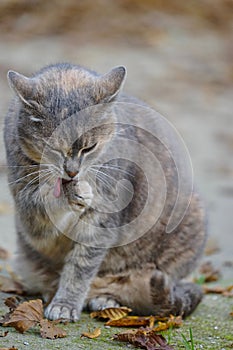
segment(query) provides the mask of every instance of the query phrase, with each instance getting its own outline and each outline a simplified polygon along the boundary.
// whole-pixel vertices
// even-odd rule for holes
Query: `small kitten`
[[[14,199],[18,250],[16,269],[29,293],[41,293],[49,303],[45,310],[46,317],[53,319],[64,318],[74,322],[79,319],[82,309],[96,310],[111,306],[125,305],[133,309],[134,313],[148,315],[190,314],[201,300],[202,292],[197,285],[180,281],[192,271],[202,254],[206,238],[203,210],[197,194],[191,191],[188,197],[183,183],[192,180],[190,174],[181,181],[177,169],[182,163],[182,156],[178,158],[178,147],[170,132],[166,133],[162,119],[146,105],[132,97],[120,93],[126,74],[125,67],[116,67],[103,76],[80,66],[65,63],[48,66],[29,78],[12,71],[8,73],[9,84],[16,94],[5,120],[4,134],[8,165],[8,175],[11,192]],[[172,217],[176,224],[171,225]]]

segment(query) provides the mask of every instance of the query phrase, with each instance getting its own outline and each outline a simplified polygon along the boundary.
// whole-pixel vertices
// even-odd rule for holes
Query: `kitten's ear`
[[[18,96],[26,105],[31,106],[30,101],[32,99],[35,83],[33,80],[33,78],[29,78],[25,77],[25,76],[13,71],[8,71],[8,72],[7,76],[10,87],[15,91]]]
[[[123,66],[119,66],[114,68],[109,72],[100,77],[100,87],[101,91],[100,92],[101,96],[101,100],[105,102],[109,102],[118,94],[122,87],[126,78],[126,68]]]

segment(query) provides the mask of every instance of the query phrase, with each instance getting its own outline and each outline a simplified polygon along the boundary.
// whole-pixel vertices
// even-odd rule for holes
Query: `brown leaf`
[[[137,330],[131,330],[127,332],[121,333],[114,336],[114,339],[119,341],[128,342],[136,347],[148,350],[173,350],[174,348],[168,345],[164,337],[161,335],[156,334],[149,330],[145,329],[141,329]]]
[[[218,281],[221,275],[219,270],[214,268],[214,267],[210,261],[207,261],[202,264],[199,270],[200,273],[203,280],[203,282],[210,283],[208,282],[213,282]],[[196,280],[194,279],[195,282],[199,279],[197,278]]]
[[[215,254],[215,253],[220,251],[220,248],[218,243],[215,239],[211,238],[210,237],[207,241],[206,247],[204,253],[204,255],[209,256]]]
[[[7,331],[3,332],[5,333],[0,333],[0,337],[6,337],[9,332]]]
[[[214,287],[209,287],[205,286],[203,287],[204,291],[206,294],[211,293],[216,294],[220,294],[224,296],[231,297],[233,297],[233,285],[231,285],[227,287],[216,286]]]
[[[0,348],[0,350],[18,350],[18,348],[12,347],[10,348]]]
[[[91,318],[99,318],[113,320],[117,320],[122,318],[123,317],[128,315],[128,313],[132,311],[132,310],[127,307],[120,307],[116,308],[112,307],[114,308],[108,308],[101,310],[93,312],[90,314]]]
[[[0,320],[0,325],[2,325],[6,322],[8,322],[11,316],[11,315],[16,308],[19,304],[20,299],[18,297],[12,296],[14,297],[10,297],[6,299],[5,298],[4,304],[9,307],[10,311],[11,312],[6,313]]]
[[[0,215],[4,214],[8,214],[12,212],[12,210],[13,210],[11,205],[5,202],[1,202],[0,205]]]
[[[5,299],[4,304],[9,307],[10,311],[12,311],[16,309],[20,302],[20,298],[16,296],[11,296],[13,297],[9,297]]]
[[[108,326],[121,327],[137,327],[148,326],[151,328],[154,326],[155,318],[154,316],[128,316],[115,320],[110,320],[104,324]]]
[[[100,328],[96,328],[91,332],[84,332],[81,334],[81,338],[84,337],[86,337],[92,339],[99,337],[101,334],[101,330]]]
[[[62,330],[60,327],[56,326],[53,322],[46,319],[42,319],[39,323],[41,330],[40,328],[40,333],[42,338],[53,339],[62,338],[67,336],[67,335],[66,331]]]
[[[24,302],[18,306],[16,308],[12,313],[10,316],[9,320],[2,325],[4,326],[11,326],[13,327],[20,332],[23,333],[40,322],[42,320],[43,316],[43,311],[42,300],[38,299],[36,300],[32,300]]]
[[[168,330],[169,328],[180,327],[182,324],[183,323],[181,315],[176,317],[172,315],[170,315],[169,319],[165,322],[158,322],[158,325],[152,329],[152,331],[157,332]]]
[[[132,343],[133,340],[138,331],[141,333],[142,331],[143,333],[143,329],[138,330],[134,329],[130,329],[132,330],[129,330],[125,332],[119,333],[114,335],[113,338],[114,340],[118,340],[119,341]],[[145,333],[146,335],[146,330]]]
[[[4,276],[1,275],[0,278],[0,291],[7,293],[15,293],[19,295],[22,295],[24,291],[22,286],[19,282],[14,280],[11,278]]]
[[[7,260],[9,258],[10,254],[7,250],[1,247],[0,248],[0,259],[5,260]]]

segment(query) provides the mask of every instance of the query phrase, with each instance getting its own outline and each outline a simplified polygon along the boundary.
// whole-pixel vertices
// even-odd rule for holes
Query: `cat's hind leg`
[[[153,313],[157,315],[165,316],[174,315],[182,315],[183,317],[187,316],[192,313],[201,300],[203,295],[202,290],[199,286],[193,283],[183,282],[180,281],[174,282],[164,273],[158,270],[156,270],[153,275],[150,282],[151,288],[151,295],[154,306],[153,309]]]
[[[87,298],[85,304],[85,309],[88,309],[92,311],[109,307],[126,306],[132,309],[135,314],[142,315],[149,315],[152,313],[153,307],[152,299],[150,293],[150,282],[155,266],[147,266],[140,270],[131,270],[124,273],[113,275],[110,274],[95,278],[92,284]]]
[[[90,311],[96,311],[101,310],[106,308],[119,307],[120,307],[120,304],[111,296],[107,296],[99,296],[89,299],[85,305],[84,309]]]
[[[139,315],[152,315],[169,316],[169,314],[186,316],[190,314],[196,307],[202,298],[202,291],[200,287],[192,283],[178,281],[174,281],[169,275],[153,267],[153,268],[138,270],[133,270],[117,275],[107,275],[103,277],[96,277],[92,284],[85,304],[85,308],[94,311],[108,307],[116,307],[120,305],[126,306],[132,309],[133,313]]]

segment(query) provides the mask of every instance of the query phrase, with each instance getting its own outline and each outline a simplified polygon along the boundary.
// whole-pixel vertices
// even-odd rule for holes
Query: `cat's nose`
[[[78,173],[78,171],[74,172],[76,171],[70,171],[66,170],[67,175],[71,178],[74,178]]]

